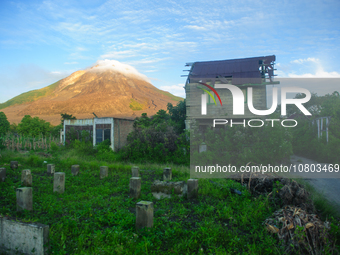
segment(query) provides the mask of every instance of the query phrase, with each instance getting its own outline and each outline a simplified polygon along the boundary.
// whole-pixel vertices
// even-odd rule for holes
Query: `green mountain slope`
[[[169,97],[171,100],[178,101],[183,100],[183,98],[181,97],[176,96],[172,94],[169,92],[161,90],[155,87],[154,88],[155,90],[160,93],[164,95]]]
[[[36,101],[38,99],[45,96],[51,95],[56,87],[58,86],[59,82],[59,81],[56,82],[48,86],[41,89],[34,90],[23,93],[9,100],[4,103],[0,104],[0,109],[3,109],[7,107],[19,104]]]

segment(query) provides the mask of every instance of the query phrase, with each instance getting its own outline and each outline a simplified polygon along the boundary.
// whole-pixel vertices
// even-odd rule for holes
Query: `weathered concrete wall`
[[[10,220],[6,217],[2,218],[0,216],[0,252],[4,252],[7,254],[34,254],[36,255],[47,254],[48,247],[47,246],[49,235],[49,226],[38,223],[24,223]]]
[[[126,145],[127,143],[127,137],[129,133],[133,131],[133,126],[134,120],[121,119],[115,118],[114,121],[114,150],[116,151],[120,149]]]
[[[223,118],[227,119],[234,118],[232,119],[239,118],[259,118],[259,116],[252,114],[248,108],[246,87],[240,87],[244,94],[245,101],[244,102],[244,115],[233,115],[233,100],[231,92],[227,89],[216,89],[216,90],[220,97],[223,105],[221,106],[216,96],[215,99],[218,105],[215,105],[209,95],[207,96],[208,100],[207,109],[207,115],[201,115],[201,96],[203,92],[201,89],[197,88],[198,86],[202,87],[202,85],[195,83],[191,83],[186,85],[186,99],[187,105],[186,110],[188,119],[213,118]],[[253,86],[253,105],[255,109],[259,110],[263,110],[267,109],[266,102],[266,85],[261,86]],[[209,103],[209,100],[213,102]]]
[[[73,129],[74,129],[76,135],[76,139],[79,139],[83,130],[88,131],[90,134],[90,136],[93,136],[93,125],[82,126],[78,125],[65,125],[65,131],[66,136],[65,137],[65,141],[66,143],[70,143],[71,142],[67,134]]]

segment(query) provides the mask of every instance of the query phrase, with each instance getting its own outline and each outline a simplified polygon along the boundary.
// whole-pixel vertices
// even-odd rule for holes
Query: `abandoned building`
[[[267,85],[278,84],[280,83],[273,81],[274,75],[274,70],[275,55],[267,56],[248,58],[217,61],[195,62],[186,64],[190,69],[188,74],[185,86],[186,96],[186,111],[187,115],[186,126],[188,130],[192,119],[196,121],[199,127],[211,126],[212,122],[211,119],[231,119],[233,120],[257,118],[262,117],[255,115],[249,110],[247,102],[248,94],[247,96],[248,87],[252,87],[252,104],[255,109],[260,110],[267,110]],[[217,84],[225,84],[234,85],[243,91],[244,105],[244,114],[240,115],[234,115],[233,106],[233,97],[231,91],[228,89],[217,88]],[[203,115],[202,104],[204,103],[207,114]],[[210,95],[201,96],[208,93]],[[206,101],[203,101],[204,96]]]
[[[127,144],[127,137],[130,132],[133,131],[133,126],[134,120],[130,119],[126,119],[109,117],[102,118],[85,119],[71,120],[64,120],[64,134],[63,138],[64,144],[70,141],[70,134],[73,133],[78,140],[83,130],[88,131],[93,142],[93,146],[97,145],[105,140],[110,140],[112,150],[116,151],[120,149]]]

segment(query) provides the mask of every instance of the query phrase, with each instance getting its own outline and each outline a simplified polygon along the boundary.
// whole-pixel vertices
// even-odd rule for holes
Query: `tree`
[[[0,136],[5,134],[9,131],[10,125],[9,120],[8,122],[7,117],[4,112],[0,112]]]
[[[64,120],[69,119],[69,120],[73,120],[74,119],[75,121],[76,117],[74,116],[71,115],[73,114],[61,113],[61,124],[63,128],[64,124]]]
[[[25,115],[21,121],[18,125],[17,129],[20,134],[27,136],[37,136],[41,135],[41,134],[45,136],[50,134],[50,130],[51,126],[50,123],[36,117],[33,118],[29,115]]]
[[[169,112],[170,118],[173,122],[177,132],[179,133],[183,133],[185,128],[186,112],[186,101],[184,98],[184,100],[179,102],[176,106],[174,106],[170,103],[168,103],[167,108]]]
[[[16,123],[12,123],[11,125],[10,123],[10,132],[14,134],[15,133],[17,133],[17,124]]]

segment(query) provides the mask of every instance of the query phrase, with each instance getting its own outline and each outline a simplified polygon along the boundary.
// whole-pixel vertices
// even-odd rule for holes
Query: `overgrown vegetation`
[[[150,188],[152,182],[157,179],[162,179],[162,169],[169,165],[173,170],[173,181],[187,180],[189,176],[189,168],[172,165],[140,164],[142,185],[141,199],[136,200],[129,198],[129,180],[131,176],[131,164],[113,163],[98,160],[79,153],[74,153],[77,149],[60,148],[56,151],[50,150],[47,156],[43,157],[35,153],[20,154],[8,151],[2,151],[0,166],[8,168],[6,181],[0,184],[0,215],[26,222],[38,222],[50,226],[50,254],[173,254],[285,254],[286,247],[279,242],[275,234],[270,234],[263,224],[264,220],[279,208],[269,200],[267,195],[253,197],[246,187],[230,179],[214,180],[214,183],[204,179],[199,179],[199,199],[188,200],[185,196],[181,198],[174,196],[170,199],[157,200],[152,196]],[[33,211],[16,212],[16,188],[21,187],[20,178],[22,169],[32,169],[34,207]],[[154,227],[148,231],[142,230],[137,232],[135,228],[135,204],[141,200],[154,202]],[[46,162],[56,164],[56,171],[66,172],[66,189],[64,194],[53,193],[53,176],[46,175]],[[100,181],[99,167],[106,164],[109,168],[109,177]],[[80,176],[71,176],[71,167],[74,163],[80,165]],[[21,166],[16,170],[11,170],[7,164],[12,160],[18,160]],[[337,236],[338,226],[332,221],[332,236]],[[322,253],[327,255],[333,246],[330,242]],[[107,150],[107,144],[101,143],[99,150]],[[232,193],[231,189],[242,191],[242,195]]]
[[[126,147],[122,149],[120,153],[122,158],[131,162],[150,162],[165,163],[169,162],[188,165],[189,163],[189,142],[188,135],[184,130],[184,122],[186,115],[185,101],[181,101],[175,106],[169,103],[168,106],[168,112],[160,110],[155,115],[150,118],[144,112],[141,117],[136,118],[134,125],[134,131],[129,134],[128,139],[128,143]]]
[[[57,254],[247,254],[286,254],[288,248],[277,239],[277,234],[271,234],[263,223],[269,217],[280,208],[279,196],[282,186],[278,182],[273,186],[271,195],[266,193],[255,196],[251,193],[247,186],[230,179],[215,179],[214,182],[204,179],[199,180],[199,198],[192,200],[182,197],[173,196],[169,199],[157,200],[152,196],[150,186],[155,179],[162,180],[162,168],[170,166],[173,170],[173,181],[186,181],[190,178],[189,169],[189,134],[184,131],[185,101],[181,101],[177,106],[168,105],[168,112],[162,110],[150,118],[145,114],[135,120],[134,131],[130,134],[128,146],[120,152],[113,152],[108,139],[93,148],[91,132],[83,131],[79,133],[71,131],[66,139],[73,141],[65,147],[52,140],[47,147],[37,148],[37,152],[24,146],[24,136],[11,136],[20,141],[13,151],[1,150],[0,167],[5,167],[7,175],[5,182],[0,182],[0,215],[26,222],[37,222],[50,225],[50,254]],[[230,164],[245,164],[249,161],[274,164],[288,157],[292,151],[292,135],[279,125],[274,125],[252,130],[238,127],[223,129],[216,132],[208,129],[204,134],[204,140],[210,148],[217,148],[216,153]],[[30,169],[33,176],[33,191],[34,207],[33,211],[16,212],[16,188],[21,187],[21,173],[22,169]],[[154,201],[154,227],[149,230],[136,231],[135,226],[136,201]],[[129,198],[129,180],[131,176],[132,161],[141,168],[142,192],[140,199],[136,200]],[[46,166],[49,162],[55,164],[57,171],[66,172],[66,189],[64,194],[53,193],[53,176],[46,175]],[[334,247],[339,248],[340,231],[338,221],[331,217],[330,232],[332,239],[323,240],[327,245],[322,248],[322,254],[331,254]],[[104,165],[109,166],[109,177],[102,180],[99,177],[99,168]],[[80,164],[80,176],[71,176],[71,165]],[[215,160],[214,156],[207,152],[194,155],[205,160]],[[11,170],[8,163],[13,160],[19,161],[19,169]],[[203,138],[198,136],[192,146],[196,146],[197,152]],[[303,230],[297,228],[296,237],[304,235]],[[227,145],[227,150],[221,150],[222,145]],[[291,254],[299,254],[298,250],[293,250]]]
[[[213,165],[217,164],[222,165],[229,165],[238,166],[245,165],[249,162],[254,162],[260,164],[270,164],[274,165],[279,163],[285,163],[289,158],[292,153],[291,136],[290,131],[278,124],[272,125],[270,121],[260,128],[256,128],[244,127],[241,125],[230,127],[225,125],[224,127],[220,128],[202,130],[198,130],[198,128],[193,128],[194,132],[191,136],[191,161],[198,165],[202,164],[205,165]],[[203,144],[207,145],[207,151],[199,153],[199,146]],[[271,119],[277,119],[280,117],[275,115],[267,118]]]
[[[297,117],[299,123],[296,128],[292,129],[293,139],[293,150],[295,154],[311,158],[319,162],[332,163],[339,163],[340,159],[340,99],[338,91],[322,97],[318,97],[315,93],[312,97],[313,105],[312,103],[306,108],[313,112],[311,117],[307,118],[303,116]],[[328,129],[328,144],[326,138],[326,132],[322,130],[322,136],[318,139],[316,119],[320,117],[331,116]],[[326,123],[324,119],[323,128],[325,131]]]

